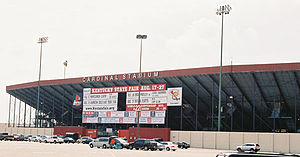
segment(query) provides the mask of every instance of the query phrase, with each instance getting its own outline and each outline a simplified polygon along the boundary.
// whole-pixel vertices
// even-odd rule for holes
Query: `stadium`
[[[299,123],[300,97],[299,93],[300,85],[300,63],[281,63],[275,64],[231,65],[223,66],[221,110],[221,131],[286,132],[299,132]],[[77,78],[60,79],[52,80],[44,80],[40,81],[39,105],[37,105],[38,93],[38,81],[6,86],[6,92],[10,95],[8,125],[15,125],[29,127],[80,126],[92,129],[103,130],[108,127],[115,130],[124,129],[131,127],[136,127],[136,119],[122,123],[113,119],[108,119],[96,120],[100,117],[100,112],[91,112],[97,118],[92,121],[87,120],[90,116],[90,112],[84,111],[82,99],[86,98],[84,91],[88,89],[102,93],[116,93],[114,99],[117,101],[113,103],[118,107],[113,109],[118,114],[127,114],[128,96],[128,90],[120,91],[124,87],[129,88],[138,86],[139,73],[128,73],[126,74],[116,74],[101,76],[89,76]],[[159,108],[157,103],[154,110],[163,111],[163,118],[160,122],[141,123],[141,127],[162,128],[171,128],[171,130],[184,130],[188,131],[205,130],[217,131],[218,121],[218,103],[219,77],[220,67],[206,67],[199,68],[146,72],[142,72],[141,79],[141,85],[144,87],[157,85],[157,89],[161,86],[161,91],[178,87],[182,89],[181,105],[170,106]],[[20,111],[20,104],[23,104],[24,112]],[[116,92],[109,91],[111,88],[120,90]],[[20,116],[23,117],[24,122],[20,122]],[[19,117],[19,122],[16,122],[16,117]],[[19,109],[15,107],[19,103]],[[36,113],[38,107],[40,112]]]

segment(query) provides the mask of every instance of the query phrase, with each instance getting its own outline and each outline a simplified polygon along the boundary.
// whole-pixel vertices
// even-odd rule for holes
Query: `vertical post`
[[[196,110],[195,123],[195,129],[197,132],[198,128],[198,107],[199,103],[198,105],[199,101],[198,103],[199,88],[200,85],[198,84],[197,92],[196,99]]]
[[[32,107],[29,107],[29,127],[31,127],[31,119],[32,121],[31,117],[31,113]]]
[[[24,104],[24,123],[23,127],[25,128],[26,124],[26,111],[27,113],[26,108],[27,104],[25,102]]]
[[[211,101],[211,125],[212,123],[211,127],[212,125],[212,131],[214,127],[214,107],[215,109],[214,100],[214,83],[212,79],[212,86]]]
[[[181,104],[180,108],[181,106],[181,111],[180,124],[180,130],[182,130],[183,126],[183,104]],[[181,83],[181,87],[183,87],[182,81]],[[182,92],[183,94],[183,90],[182,88]]]
[[[221,90],[222,86],[222,59],[223,43],[223,21],[224,13],[222,13],[222,19],[221,34],[221,52],[220,67],[220,71],[219,86],[219,97],[218,112],[218,131],[221,131],[221,102],[222,96],[221,92],[222,88]],[[224,6],[222,6],[223,11],[224,10]]]
[[[74,110],[72,105],[72,119],[71,124],[73,127],[73,121],[74,117],[73,114]]]
[[[182,127],[183,123],[183,103],[181,106],[181,112],[180,125],[180,130],[182,130],[183,125]]]
[[[273,95],[274,93],[273,98],[273,114],[274,112],[273,117],[273,131],[274,133],[276,129],[276,125],[275,112],[275,102],[276,102],[275,98],[276,100],[275,95],[275,86],[273,86]]]
[[[14,105],[14,109],[13,122],[13,127],[15,127],[15,118],[16,104],[16,98],[15,96]]]
[[[21,104],[21,100],[19,100],[19,106],[18,119],[18,128],[20,125],[20,118]]]
[[[138,102],[138,106],[140,106],[140,98],[141,84],[141,80],[142,76],[141,72],[142,68],[142,41],[143,39],[147,39],[147,35],[137,35],[136,38],[139,39],[140,39],[140,58],[139,71],[139,75],[138,79],[139,87]],[[137,139],[139,139],[140,123],[140,112],[141,111],[137,110],[138,115],[137,118]]]
[[[52,95],[52,116],[51,120],[52,124],[51,123],[52,127],[54,127],[53,122],[54,124],[53,118],[54,120],[54,99]]]
[[[9,110],[8,115],[9,113],[8,118],[8,127],[10,127],[10,120],[11,106],[11,96],[10,94],[9,103]]]
[[[167,106],[166,115],[166,128],[170,127],[169,126],[168,121],[168,108]]]
[[[300,90],[296,87],[298,87],[297,84],[297,79],[295,75],[294,79],[295,77],[295,87],[294,85],[295,89],[294,93],[295,91],[294,102],[294,122],[295,132],[297,132],[297,106],[296,108],[297,102],[297,94],[300,92],[297,90]],[[295,74],[296,76],[296,73]]]
[[[231,77],[231,98],[230,99],[231,103],[230,101],[231,105],[231,110],[234,106],[234,103],[233,105],[234,101],[234,97],[233,94],[234,96],[233,91],[233,80]],[[230,121],[231,127],[231,132],[233,129],[233,115],[234,113],[232,109],[231,115],[230,119],[231,117],[231,123]],[[231,74],[229,75],[232,75],[233,70],[232,59],[231,61]]]
[[[65,96],[64,97],[65,93],[65,92],[64,90],[62,97],[63,98],[62,101],[61,114],[61,125],[63,125],[63,121],[64,107],[64,102]]]
[[[242,94],[242,101],[241,99],[242,103],[242,131],[244,131],[244,97]]]
[[[296,133],[297,131],[297,107],[296,106],[297,102],[296,104],[297,98],[297,93],[295,93],[294,102],[294,111],[295,109],[294,113],[295,111],[294,116],[295,130]]]
[[[255,117],[256,113],[255,114],[256,110],[256,90],[255,85],[253,86],[254,90],[254,95],[253,93],[254,97],[253,112],[251,113],[253,113],[252,117],[253,115],[252,120],[252,128],[254,132],[256,128],[255,127],[255,119],[256,121]],[[254,82],[252,83],[256,84]],[[254,81],[256,80],[252,80]]]
[[[139,73],[138,82],[139,86],[138,99],[138,103],[140,109],[140,100],[141,84],[141,76],[142,78],[141,74],[142,58],[142,37],[140,40],[140,58]],[[137,125],[137,139],[139,139],[140,123],[140,112],[138,109],[137,114],[138,114]]]
[[[40,44],[40,58],[39,73],[38,88],[37,103],[36,117],[35,121],[36,125],[36,127],[38,127],[39,119],[39,112],[40,98],[40,86],[41,72],[42,57],[42,41]]]
[[[39,113],[40,113],[39,116],[39,120],[40,128],[44,127],[42,126],[42,122],[43,113],[44,105],[44,99],[42,96],[43,99],[40,104],[41,104],[40,110]]]

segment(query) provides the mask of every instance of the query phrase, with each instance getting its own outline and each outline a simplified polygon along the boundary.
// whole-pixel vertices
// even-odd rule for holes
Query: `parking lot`
[[[87,144],[59,144],[39,143],[35,142],[13,141],[0,141],[0,156],[35,157],[62,157],[60,156],[69,157],[77,157],[92,156],[115,157],[127,157],[131,156],[138,157],[161,157],[159,156],[168,157],[214,157],[220,152],[225,152],[220,150],[190,148],[192,149],[178,149],[174,152],[175,151],[154,151],[134,150],[130,150],[124,149],[120,150],[108,149],[101,149],[95,148],[91,149]]]

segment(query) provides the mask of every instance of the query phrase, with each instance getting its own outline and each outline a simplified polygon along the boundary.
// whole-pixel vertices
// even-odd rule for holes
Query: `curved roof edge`
[[[40,83],[41,86],[51,85],[70,84],[78,83],[97,82],[123,80],[137,79],[138,73],[126,73],[124,74],[105,75],[97,76],[91,76],[74,78],[64,79],[46,80],[42,80]],[[219,73],[221,67],[217,66],[212,67],[192,68],[187,69],[169,70],[164,71],[148,72],[142,72],[142,78],[168,77],[173,76],[195,75],[204,74],[210,74]],[[232,72],[251,72],[274,71],[281,71],[296,70],[300,70],[300,62],[295,63],[290,63],[268,64],[263,64],[241,65],[232,65]],[[33,81],[35,82],[31,82],[6,86],[6,90],[12,90],[16,89],[34,87],[38,85],[38,81]],[[231,65],[226,65],[228,66],[223,66],[223,73],[231,72]]]

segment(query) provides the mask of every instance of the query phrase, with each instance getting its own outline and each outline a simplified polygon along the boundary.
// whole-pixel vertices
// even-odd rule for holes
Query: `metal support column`
[[[241,98],[242,104],[242,131],[244,131],[244,97],[242,94],[242,100]]]
[[[168,108],[167,106],[166,115],[166,128],[170,127],[169,126],[168,121]]]
[[[214,100],[214,83],[212,79],[212,86],[211,101],[211,123],[212,131],[214,128],[214,107],[215,109]]]
[[[20,125],[20,118],[21,104],[21,100],[19,100],[19,106],[18,119],[18,128]]]
[[[180,125],[180,130],[182,130],[183,120],[183,104],[181,104],[181,112]]]
[[[181,106],[181,111],[180,124],[180,130],[182,130],[183,124],[183,104],[181,104],[180,108]],[[183,85],[181,81],[182,93],[183,96]]]
[[[231,77],[231,96],[230,101],[231,105],[231,109],[234,107],[233,102],[234,97],[233,96],[233,80]],[[231,131],[233,131],[233,113],[235,112],[232,112],[231,115],[230,120],[231,118],[230,127]],[[233,71],[232,60],[231,62],[231,74],[230,74],[231,76]]]
[[[15,117],[16,103],[16,96],[15,99],[14,104],[14,108],[13,121],[13,127],[15,127]]]
[[[300,87],[297,85],[297,80],[296,73],[294,73],[295,75],[295,87],[294,85],[295,89],[294,94],[295,92],[294,101],[294,122],[295,132],[297,132],[297,105],[296,107],[297,103],[297,94],[299,93],[299,89],[296,87]]]
[[[11,106],[11,96],[10,94],[9,103],[9,111],[8,115],[9,113],[8,118],[8,127],[10,127],[10,120]]]
[[[198,103],[199,89],[200,85],[198,84],[197,92],[196,97],[196,110],[195,123],[195,129],[197,132],[198,128],[198,109],[199,103],[198,105],[199,101]]]
[[[273,132],[275,132],[276,126],[275,112],[274,110],[275,108],[275,102],[276,102],[275,98],[276,100],[275,95],[275,86],[273,86],[273,113],[274,111],[273,118]]]
[[[64,97],[65,93],[65,90],[63,93],[63,100],[61,110],[61,125],[63,125],[63,121],[64,107],[64,103],[65,95]]]
[[[74,109],[72,105],[72,119],[71,123],[72,127],[73,125],[74,114],[73,116],[74,112],[73,114],[74,110]]]
[[[52,124],[51,123],[52,127],[54,127],[53,123],[54,125],[54,120],[53,120],[55,115],[54,114],[54,99],[52,95],[52,109],[51,118],[52,116],[51,120]]]
[[[296,106],[297,102],[296,104],[297,98],[297,93],[295,93],[294,102],[294,111],[295,109],[294,114],[294,118],[295,128],[295,132],[297,132],[297,107]]]
[[[32,107],[29,107],[29,127],[31,127],[31,119],[32,121],[31,117],[31,113]]]
[[[26,124],[26,111],[27,113],[26,108],[27,104],[25,102],[24,104],[24,123],[23,127],[25,128]]]
[[[254,132],[255,130],[255,116],[256,112],[255,114],[256,110],[256,97],[255,99],[256,95],[256,90],[254,85],[253,89],[254,87],[253,95],[254,99],[254,103],[252,109],[253,107],[252,112],[253,113],[252,117],[253,115],[252,120],[252,128]]]

